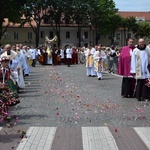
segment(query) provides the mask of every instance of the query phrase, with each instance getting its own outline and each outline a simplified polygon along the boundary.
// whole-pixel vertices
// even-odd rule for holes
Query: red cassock
[[[78,64],[78,53],[76,49],[74,47],[73,49],[72,60],[72,64]]]
[[[131,76],[130,70],[131,68],[131,57],[130,50],[134,51],[132,50],[136,47],[131,47],[131,48],[128,46],[126,46],[122,48],[119,58],[118,69],[118,74],[124,76],[124,77],[128,77]],[[136,79],[132,78],[131,82],[132,88],[130,89],[134,90],[135,84],[135,80]]]
[[[131,65],[131,61],[130,50],[132,49],[133,51],[134,47],[130,48],[129,46],[126,46],[122,48],[119,58],[118,70],[118,74],[124,76],[130,76],[131,74],[130,73]]]

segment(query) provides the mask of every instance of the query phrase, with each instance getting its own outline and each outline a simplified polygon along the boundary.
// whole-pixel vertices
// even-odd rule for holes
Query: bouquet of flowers
[[[19,103],[20,102],[19,99],[14,96],[14,95],[15,94],[10,91],[6,90],[2,90],[0,94],[0,122],[3,122],[5,118],[9,118],[10,116],[10,111],[9,111],[11,106],[13,106]]]
[[[146,80],[146,84],[145,85],[149,87],[150,87],[150,78]]]

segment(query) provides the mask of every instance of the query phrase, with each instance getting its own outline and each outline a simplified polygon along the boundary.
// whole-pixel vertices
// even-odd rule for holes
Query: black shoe
[[[91,77],[91,75],[87,75],[90,77]]]
[[[115,71],[111,70],[110,69],[109,73],[113,73],[111,72],[115,73],[113,72]]]
[[[143,101],[145,100],[141,97],[137,100],[139,101]]]
[[[132,98],[128,95],[123,95],[122,98]]]
[[[24,76],[29,76],[29,74],[25,74]]]
[[[101,76],[100,78],[99,76],[98,80],[102,80]]]
[[[97,77],[94,75],[92,75],[92,77]]]

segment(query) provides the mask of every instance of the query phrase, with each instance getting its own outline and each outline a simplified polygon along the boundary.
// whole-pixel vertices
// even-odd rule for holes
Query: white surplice
[[[131,68],[130,72],[133,73],[135,73],[136,74],[135,78],[141,79],[145,79],[150,77],[150,75],[148,69],[148,55],[146,49],[144,50],[140,50],[137,48],[136,47],[133,51],[131,59]],[[138,62],[140,61],[139,65],[139,69],[137,69],[138,67]],[[136,75],[140,73],[140,77],[139,77]],[[138,61],[138,57],[140,58]]]
[[[101,50],[100,52],[98,51],[95,52],[93,58],[94,56],[94,68],[97,74],[98,79],[99,78],[102,78],[103,66],[103,62],[106,58],[106,53],[105,55],[104,51]],[[99,67],[99,63],[100,65],[102,67]]]
[[[86,49],[84,52],[86,59],[86,73],[88,77],[90,75],[95,76],[96,74],[96,73],[94,69],[94,57],[93,59],[94,53],[97,51],[93,48],[89,49]]]

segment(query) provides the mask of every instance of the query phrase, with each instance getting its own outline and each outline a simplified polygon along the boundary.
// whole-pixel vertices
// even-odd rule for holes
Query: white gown
[[[94,60],[92,64],[90,64],[90,66],[88,66],[86,61],[86,73],[88,77],[89,75],[96,76],[96,73],[94,69]],[[93,56],[96,51],[94,48],[91,49],[90,53],[92,57],[93,57]],[[89,53],[89,49],[86,49],[86,51],[84,52],[85,53],[85,56],[87,60],[87,58]],[[93,58],[94,59],[94,58]]]
[[[50,65],[54,64],[52,62],[52,58],[48,58],[47,60],[47,64],[52,64]]]
[[[98,79],[99,78],[102,78],[102,72],[104,71],[103,64],[103,63],[106,58],[106,53],[105,55],[104,51],[101,51],[101,57],[100,59],[99,52],[100,51],[97,51],[95,52],[93,58],[94,56],[94,68],[97,74]],[[98,63],[101,58],[101,68],[99,71],[98,64]]]
[[[146,50],[140,50],[137,48],[136,47],[133,51],[131,59],[131,68],[130,72],[133,73],[137,73],[137,66],[138,60],[137,62],[138,56],[138,52],[140,56],[140,68],[141,76],[140,78],[136,76],[135,77],[135,78],[144,79],[149,78],[150,76],[148,69],[148,55]]]

